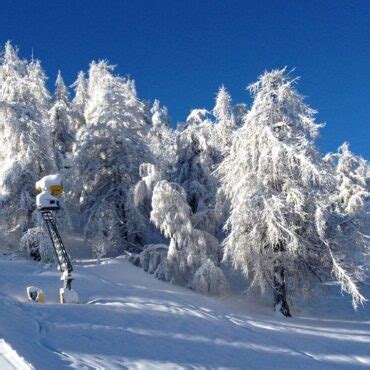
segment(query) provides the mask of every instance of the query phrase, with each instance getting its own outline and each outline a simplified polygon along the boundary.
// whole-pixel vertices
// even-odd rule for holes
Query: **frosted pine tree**
[[[232,142],[234,133],[237,127],[235,122],[235,118],[232,110],[231,103],[231,97],[223,85],[217,94],[215,107],[213,109],[213,115],[216,117],[214,139],[216,148],[220,150],[223,155],[227,155],[230,149]]]
[[[32,105],[37,106],[40,114],[41,115],[45,116],[44,124],[49,126],[48,116],[47,112],[50,106],[50,96],[49,92],[46,87],[46,82],[47,78],[42,68],[40,60],[32,60],[28,65],[28,80],[29,88],[32,92],[29,97],[31,103],[32,101]]]
[[[150,243],[162,243],[163,239],[158,231],[150,221],[152,194],[153,189],[157,182],[166,177],[170,176],[175,162],[175,136],[173,132],[166,107],[161,107],[159,101],[155,100],[152,107],[147,102],[145,105],[145,115],[150,126],[146,137],[146,141],[150,149],[153,154],[156,165],[145,163],[141,164],[140,169],[141,180],[131,189],[129,198],[130,226],[129,224],[130,232],[129,233],[131,241],[143,246]]]
[[[182,187],[177,184],[163,180],[156,185],[153,192],[152,205],[151,220],[161,231],[165,237],[170,238],[170,243],[167,258],[162,264],[157,271],[157,277],[175,283],[183,285],[187,285],[193,289],[204,293],[221,294],[227,286],[226,280],[222,272],[218,266],[218,256],[219,248],[218,241],[210,234],[195,227],[192,218],[192,211],[186,200],[186,193]]]
[[[215,107],[213,109],[213,114],[216,119],[213,131],[213,144],[216,150],[220,152],[217,164],[226,156],[229,154],[234,134],[237,128],[236,120],[231,103],[231,96],[223,85],[217,94]],[[222,227],[226,220],[227,219],[230,205],[228,200],[225,196],[222,188],[217,187],[215,211],[216,234],[220,241],[225,236],[222,232]]]
[[[68,89],[65,84],[60,70],[59,69],[55,83],[55,90],[53,99],[54,97],[54,102],[60,101],[65,102],[66,106],[69,101],[68,99],[69,95]]]
[[[71,152],[73,141],[74,140],[71,128],[71,115],[68,97],[68,90],[59,71],[55,84],[56,88],[53,99],[53,104],[49,112],[51,125],[52,125],[52,138],[56,159],[56,164],[59,171],[66,167],[70,166],[67,162],[67,155]]]
[[[247,105],[243,103],[241,103],[234,105],[232,108],[233,113],[236,126],[239,128],[239,127],[243,126],[245,119],[245,117],[248,111]]]
[[[24,60],[20,59],[16,49],[8,42],[5,46],[5,51],[1,60],[0,73],[0,171],[1,227],[14,236],[18,240],[22,233],[35,225],[32,215],[35,208],[35,182],[43,176],[49,174],[55,170],[47,114],[49,97],[45,85],[45,77],[39,62],[28,63]]]
[[[354,216],[364,211],[366,201],[370,195],[367,188],[367,170],[368,166],[367,161],[360,157],[353,154],[349,149],[349,144],[346,142],[340,146],[337,153],[330,153],[325,158],[326,160],[331,162],[335,167],[338,186],[337,192],[333,195],[332,200],[335,207],[338,213]]]
[[[144,105],[137,97],[135,87],[132,81],[112,75],[113,68],[103,61],[98,63],[93,62],[90,66],[88,84],[88,97],[85,109],[86,126],[81,130],[75,153],[75,182],[72,188],[72,197],[79,202],[82,219],[87,237],[92,238],[96,235],[101,235],[108,241],[107,254],[119,253],[126,249],[135,250],[138,246],[130,244],[128,233],[128,198],[129,190],[139,179],[139,167],[142,162],[151,162],[151,157],[149,151],[143,139],[144,135],[141,130],[145,127],[144,114]]]
[[[176,137],[176,170],[173,178],[175,182],[182,186],[185,190],[187,195],[187,200],[194,215],[197,219],[196,224],[198,228],[214,234],[215,223],[213,217],[213,209],[217,184],[213,171],[217,162],[219,153],[212,144],[213,126],[211,121],[208,117],[208,111],[201,109],[195,109],[190,114],[185,125],[179,127]]]
[[[46,263],[55,262],[55,253],[48,234],[45,230],[40,220],[39,225],[35,227],[29,228],[26,233],[24,233],[20,240],[19,244],[19,248],[20,252],[25,253],[33,259],[37,261],[41,261]]]
[[[318,133],[319,125],[314,122],[314,111],[306,105],[294,88],[295,81],[282,70],[276,70],[262,75],[256,83],[248,86],[254,97],[254,103],[246,117],[244,126],[240,129],[232,147],[230,155],[222,163],[219,170],[221,177],[223,190],[231,201],[231,213],[226,225],[229,234],[225,241],[225,260],[230,260],[235,268],[240,268],[245,275],[251,279],[251,284],[263,290],[270,285],[274,290],[274,309],[286,316],[290,316],[288,297],[292,299],[295,292],[312,288],[313,279],[321,274],[326,276],[331,273],[341,283],[342,289],[352,295],[354,308],[365,299],[359,292],[351,275],[347,270],[354,264],[344,262],[343,255],[351,261],[351,252],[343,242],[329,211],[329,195],[334,190],[335,182],[329,168],[325,165],[315,147],[314,140]]]
[[[161,108],[160,103],[156,98],[155,100],[151,109],[150,108],[151,118],[153,128],[158,129],[159,133],[164,127],[170,130],[171,126],[171,125],[168,113],[167,107],[162,107]]]
[[[175,156],[174,143],[175,145],[175,136],[173,132],[166,107],[161,107],[159,101],[155,100],[151,109],[150,110],[150,118],[151,126],[148,132],[147,139],[149,145],[155,157],[160,171],[164,175],[171,171],[174,162]]]
[[[71,104],[72,118],[72,127],[75,134],[83,127],[84,127],[86,123],[84,115],[85,107],[87,100],[88,96],[87,87],[87,82],[85,77],[84,72],[80,71],[78,75],[77,80],[73,83],[71,87],[74,88],[75,95],[73,99]]]
[[[129,196],[128,209],[129,215],[128,219],[129,239],[132,243],[142,246],[152,243],[159,243],[164,241],[159,236],[157,230],[150,221],[150,213],[152,209],[152,200],[153,190],[155,186],[161,179],[161,174],[153,164],[149,163],[141,163],[139,170],[141,179],[131,188]]]
[[[352,244],[352,254],[354,259],[357,256],[361,257],[362,248],[365,244],[370,248],[370,230],[368,226],[369,211],[367,207],[367,203],[370,198],[370,194],[368,182],[368,164],[366,160],[359,156],[354,155],[349,148],[349,144],[345,142],[338,149],[338,153],[330,153],[324,158],[333,166],[336,175],[337,189],[331,196],[331,202],[338,220],[337,223],[343,234],[344,242]]]

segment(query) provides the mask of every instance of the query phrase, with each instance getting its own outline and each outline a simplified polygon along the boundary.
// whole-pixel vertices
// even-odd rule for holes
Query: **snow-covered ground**
[[[12,349],[11,346],[2,339],[0,339],[0,368],[3,370],[28,370],[34,368],[30,364],[26,362],[23,358],[18,355],[17,352]]]
[[[349,300],[338,295],[332,295],[316,304],[308,311],[295,312],[295,317],[288,319],[273,316],[269,307],[249,297],[231,296],[221,299],[202,296],[190,290],[159,281],[131,264],[124,258],[108,259],[98,266],[94,260],[82,259],[75,263],[75,280],[73,285],[80,295],[81,305],[61,305],[57,303],[60,275],[53,266],[46,268],[35,262],[2,256],[0,260],[0,339],[0,369],[30,367],[27,362],[36,369],[89,368],[115,369],[120,368],[146,369],[199,368],[278,369],[350,369],[370,367],[370,311],[368,306],[356,312],[352,311]],[[43,288],[45,295],[45,304],[35,304],[26,301],[26,288],[29,284]]]

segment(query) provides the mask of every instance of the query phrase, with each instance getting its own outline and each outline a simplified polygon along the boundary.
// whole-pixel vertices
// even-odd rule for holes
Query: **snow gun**
[[[46,224],[51,241],[56,255],[60,270],[62,274],[61,279],[63,282],[63,286],[60,290],[60,303],[79,303],[78,293],[71,288],[73,268],[68,254],[58,230],[55,217],[53,213],[60,209],[60,205],[58,197],[62,196],[63,190],[62,177],[58,174],[50,175],[44,177],[36,183],[36,191],[38,194],[36,198],[36,205]],[[28,294],[30,300],[39,301],[31,297],[37,297],[32,290]]]

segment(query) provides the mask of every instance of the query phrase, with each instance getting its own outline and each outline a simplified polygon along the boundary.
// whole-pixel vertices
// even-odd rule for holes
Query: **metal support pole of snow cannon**
[[[44,220],[47,227],[52,244],[56,255],[60,270],[62,273],[61,279],[63,282],[63,286],[60,290],[60,303],[79,303],[78,293],[71,288],[73,268],[68,254],[58,230],[55,217],[53,213],[59,210],[60,206],[58,198],[63,193],[63,187],[61,177],[58,173],[55,175],[50,175],[43,178],[36,183],[36,191],[39,193],[36,198],[36,205]]]

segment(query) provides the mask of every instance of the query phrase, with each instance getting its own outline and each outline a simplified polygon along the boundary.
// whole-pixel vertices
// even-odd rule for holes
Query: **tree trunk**
[[[284,268],[281,263],[277,259],[274,266],[274,308],[275,312],[280,312],[286,317],[291,317],[289,307],[286,298],[286,288],[285,279]]]

